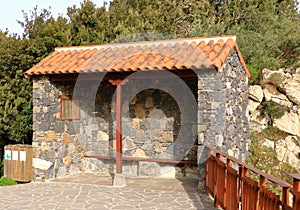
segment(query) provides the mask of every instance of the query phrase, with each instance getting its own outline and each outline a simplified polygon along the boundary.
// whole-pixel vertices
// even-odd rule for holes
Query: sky
[[[0,11],[0,30],[5,31],[7,28],[9,31],[9,33],[16,33],[21,35],[23,31],[22,27],[17,23],[17,20],[23,21],[23,15],[22,10],[29,14],[30,9],[32,11],[37,4],[39,12],[42,9],[47,9],[51,7],[50,11],[55,18],[58,14],[62,14],[66,15],[68,7],[75,5],[78,7],[80,6],[80,2],[83,2],[83,0],[0,0],[1,4]],[[102,6],[104,0],[92,0],[98,6]]]

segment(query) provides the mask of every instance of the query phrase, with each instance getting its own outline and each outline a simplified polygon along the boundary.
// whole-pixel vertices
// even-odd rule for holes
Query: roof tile
[[[25,76],[52,74],[70,74],[86,72],[115,72],[147,70],[171,70],[213,68],[220,70],[227,58],[230,51],[234,48],[236,49],[241,62],[248,76],[250,75],[237,45],[235,36],[222,36],[220,37],[192,38],[188,38],[169,40],[149,41],[128,43],[96,45],[92,46],[72,47],[68,47],[56,48],[55,51],[25,73]]]

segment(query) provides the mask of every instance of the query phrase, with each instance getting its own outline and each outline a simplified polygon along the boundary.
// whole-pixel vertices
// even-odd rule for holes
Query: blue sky
[[[23,31],[21,27],[17,22],[17,20],[23,20],[23,16],[22,9],[29,14],[29,11],[33,9],[38,4],[38,10],[44,8],[48,9],[50,5],[52,14],[55,18],[59,14],[66,14],[67,8],[73,5],[80,6],[80,2],[83,2],[83,0],[6,0],[5,2],[1,2],[0,13],[0,30],[5,31],[7,27],[10,33],[17,33],[21,35]],[[104,0],[92,0],[98,6],[102,6]]]

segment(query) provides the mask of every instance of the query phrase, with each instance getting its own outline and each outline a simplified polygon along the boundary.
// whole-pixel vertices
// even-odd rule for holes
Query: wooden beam
[[[197,165],[197,161],[186,160],[182,160],[164,159],[154,159],[150,158],[136,157],[123,157],[122,155],[122,160],[127,161],[137,161],[135,162],[141,161],[152,162],[161,163],[178,164],[188,164]],[[83,157],[88,158],[94,158],[106,160],[114,160],[117,158],[113,156],[109,156],[93,155],[86,155]]]
[[[110,72],[106,73],[102,72],[104,73],[88,73],[80,74],[80,77],[78,77],[78,74],[70,74],[54,75],[50,75],[50,81],[75,81],[80,80],[85,81],[85,80],[89,81],[106,80],[123,80],[135,72]],[[162,70],[156,70],[158,71],[151,70],[153,71],[148,71],[141,75],[142,74],[137,74],[132,77],[132,79],[146,79],[167,78],[171,78],[174,76],[170,75],[164,75],[158,74],[164,71]],[[179,70],[175,71],[168,71],[170,72],[177,76],[181,78],[185,78],[194,77],[196,76],[195,72],[191,70]]]

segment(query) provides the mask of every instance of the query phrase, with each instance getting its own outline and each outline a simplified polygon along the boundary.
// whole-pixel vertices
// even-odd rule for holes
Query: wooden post
[[[260,175],[260,183],[259,181],[260,185],[260,188],[263,187],[267,186],[266,185],[266,178],[264,176]]]
[[[209,174],[210,172],[208,168],[208,160],[207,162],[206,160],[205,168],[206,170],[205,185],[207,188],[208,181],[211,179],[213,179],[213,177],[209,177]],[[211,149],[208,149],[207,156],[207,160],[209,159],[212,154]]]
[[[249,176],[249,172],[248,168],[245,168],[244,166],[243,171],[243,177],[248,177]]]
[[[219,177],[218,170],[220,169],[218,169],[219,167],[217,163],[217,162],[221,160],[221,156],[220,153],[216,153],[216,157],[215,168],[216,179],[214,183],[215,183],[215,191],[214,189],[215,194],[214,199],[214,203],[216,208],[221,208],[220,202],[217,200],[219,199],[218,196],[218,189],[219,191],[217,184],[218,184],[217,179],[220,179],[224,177]]]
[[[122,172],[122,87],[120,83],[117,86],[116,106],[116,172],[117,174],[121,174]]]
[[[291,174],[289,175],[293,177],[293,210],[298,210],[300,207],[300,174]]]
[[[282,190],[282,201],[284,207],[286,205],[289,206],[289,196],[290,188],[288,187],[283,187]]]
[[[125,177],[122,174],[122,85],[126,83],[127,81],[128,80],[121,81],[123,80],[109,80],[110,83],[117,86],[116,91],[116,173],[114,179],[113,185],[116,186],[124,186],[126,185],[125,181]]]
[[[238,183],[238,196],[239,198],[238,197],[239,202],[242,202],[242,184],[243,170],[243,166],[239,164],[238,173],[239,178]]]
[[[261,193],[264,187],[265,189],[266,185],[266,178],[262,175],[260,175],[259,188],[259,208],[262,210],[267,210],[265,209],[270,207],[268,205],[266,208],[265,203],[265,199],[264,199],[262,195],[261,197]]]

